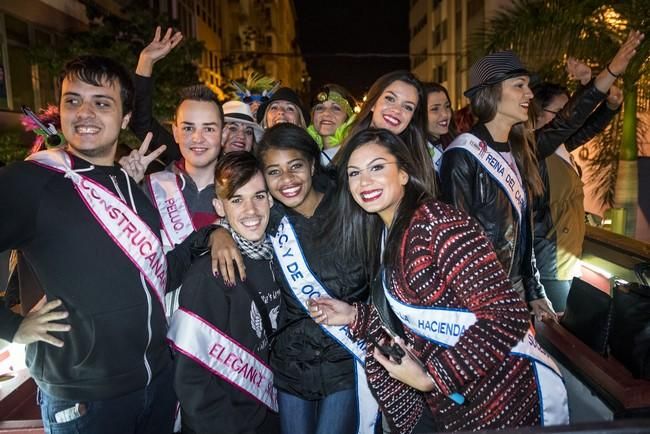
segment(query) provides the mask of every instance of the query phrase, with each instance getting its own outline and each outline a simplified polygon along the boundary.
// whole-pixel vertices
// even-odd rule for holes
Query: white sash
[[[525,190],[518,175],[498,152],[492,149],[484,142],[472,134],[464,133],[459,136],[446,148],[445,153],[451,149],[462,149],[468,152],[476,158],[483,167],[500,186],[505,192],[516,211],[520,221],[527,202]]]
[[[435,172],[438,174],[440,173],[440,167],[442,162],[443,150],[438,146],[429,142],[427,143],[428,147],[429,153],[430,154]]]
[[[270,368],[249,349],[245,347],[198,315],[183,308],[179,308],[174,314],[167,336],[174,348],[213,374],[222,378],[226,381],[250,395],[258,401],[274,411],[278,412],[277,393],[273,385],[273,374]]]
[[[190,213],[177,181],[177,175],[168,171],[163,171],[152,174],[148,178],[148,185],[160,216],[166,240],[171,248],[185,240],[195,229],[193,225]]]
[[[36,152],[25,159],[55,171],[64,173],[64,177],[71,180],[75,189],[88,209],[103,229],[130,260],[154,290],[156,297],[164,308],[163,298],[165,294],[167,282],[167,267],[166,258],[160,241],[157,236],[144,221],[119,198],[103,186],[89,178],[85,177],[72,169],[69,155],[62,148]]]
[[[312,272],[307,264],[292,226],[286,215],[280,223],[277,234],[272,238],[275,254],[286,281],[295,297],[306,312],[309,312],[308,300],[321,297],[331,297],[324,286]],[[369,389],[364,367],[365,363],[366,343],[362,340],[352,340],[347,333],[348,326],[329,326],[321,324],[323,330],[349,352],[355,359],[357,397],[359,413],[358,417],[359,425],[357,430],[358,434],[370,434],[374,432],[374,426],[377,419],[378,406]]]
[[[471,312],[465,309],[428,307],[410,305],[397,300],[387,289],[384,283],[384,291],[391,306],[404,325],[410,329],[416,334],[434,343],[448,348],[456,344],[464,332],[476,322],[476,316]],[[523,339],[511,350],[510,354],[526,358],[532,362],[536,377],[540,402],[540,411],[543,425],[560,425],[569,423],[568,402],[566,389],[559,369],[552,358],[542,349],[530,329]]]

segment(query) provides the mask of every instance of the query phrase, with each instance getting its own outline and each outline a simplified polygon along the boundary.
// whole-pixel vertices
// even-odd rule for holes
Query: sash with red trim
[[[69,155],[64,150],[58,149],[36,152],[25,159],[57,172],[63,173],[66,179],[70,179],[83,202],[102,228],[141,273],[144,278],[154,290],[156,297],[164,308],[163,300],[167,284],[167,264],[165,255],[159,238],[143,220],[124,202],[117,196],[100,184],[72,169],[72,162]]]
[[[167,171],[163,171],[152,174],[148,178],[148,186],[155,203],[160,216],[166,241],[165,246],[172,248],[186,239],[195,229],[186,203],[178,184],[178,179],[176,174]]]
[[[237,388],[245,392],[258,401],[274,411],[278,412],[277,393],[273,385],[273,373],[266,363],[259,359],[253,352],[201,317],[192,312],[181,307],[174,313],[167,336],[174,348],[197,363],[211,373],[220,377]]]

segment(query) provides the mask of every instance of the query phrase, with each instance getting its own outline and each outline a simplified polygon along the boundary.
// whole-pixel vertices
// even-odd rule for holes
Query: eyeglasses
[[[397,164],[399,163],[396,161],[393,162],[387,162],[377,163],[370,166],[364,169],[360,169],[352,167],[353,168],[349,167],[347,173],[348,178],[351,182],[355,178],[358,180],[362,172],[367,171],[370,177],[374,177],[380,175],[384,168],[384,166],[392,164]]]

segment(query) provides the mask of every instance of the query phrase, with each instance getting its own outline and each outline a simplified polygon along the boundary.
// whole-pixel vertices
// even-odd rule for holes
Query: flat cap
[[[509,78],[525,75],[531,75],[514,52],[510,51],[501,51],[489,54],[480,59],[471,66],[469,73],[469,89],[464,92],[465,97],[471,98],[482,88],[501,82]]]

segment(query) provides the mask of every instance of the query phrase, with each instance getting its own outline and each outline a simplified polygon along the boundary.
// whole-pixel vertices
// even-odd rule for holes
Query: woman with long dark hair
[[[372,305],[358,303],[350,304],[324,296],[311,302],[311,312],[316,321],[332,325],[348,325],[354,338],[366,340],[366,370],[369,383],[392,432],[401,433],[490,429],[547,424],[568,424],[566,392],[555,363],[538,349],[530,325],[527,308],[514,290],[491,245],[478,224],[463,212],[437,200],[429,193],[424,182],[415,174],[415,162],[408,148],[399,138],[387,131],[370,129],[352,136],[341,153],[337,194],[343,253],[365,256],[370,272],[377,275],[371,290]]]
[[[426,142],[426,127],[427,123],[426,104],[427,99],[420,81],[410,72],[401,70],[387,73],[376,80],[369,90],[364,104],[350,130],[349,137],[368,128],[383,128],[397,135],[406,143],[416,162],[416,168],[431,192],[436,191],[436,181],[435,176]],[[334,165],[338,165],[336,156],[332,161]]]
[[[440,165],[443,151],[451,142],[456,137],[457,133],[451,101],[447,89],[443,86],[434,82],[423,83],[423,87],[427,98],[427,145],[436,173],[439,172]]]
[[[529,74],[515,54],[509,51],[502,51],[485,56],[476,62],[470,70],[470,89],[465,92],[478,123],[469,132],[458,136],[444,152],[440,171],[442,195],[443,200],[466,212],[477,220],[491,241],[500,261],[523,300],[527,301],[538,319],[549,317],[555,319],[555,314],[540,282],[533,252],[532,200],[543,193],[543,184],[538,171],[532,132],[527,128],[528,108],[533,95],[529,87]]]

